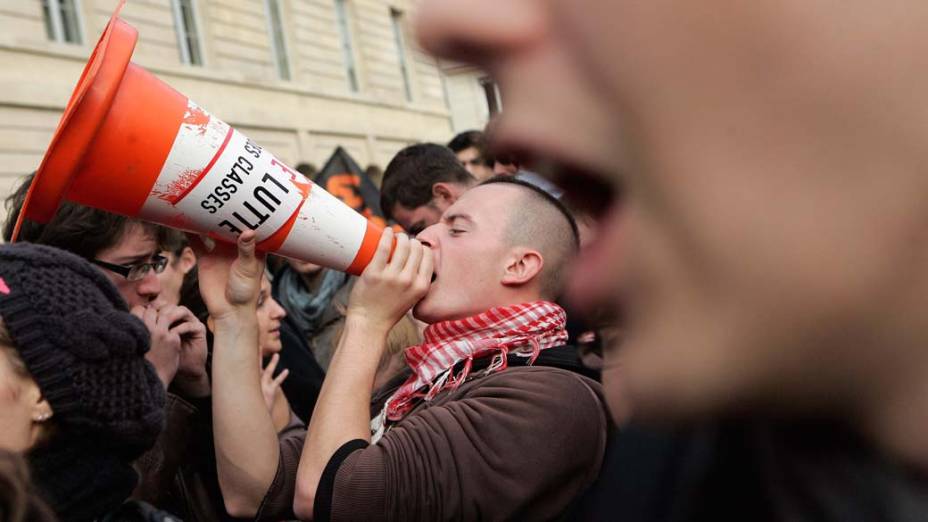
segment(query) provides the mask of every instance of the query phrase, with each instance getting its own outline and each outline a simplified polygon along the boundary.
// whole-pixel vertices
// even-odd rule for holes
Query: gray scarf
[[[300,330],[303,335],[309,338],[315,335],[325,311],[336,293],[347,281],[349,276],[345,273],[330,269],[323,269],[322,278],[318,291],[311,293],[307,288],[300,274],[294,270],[288,265],[284,265],[274,279],[273,288],[275,297]]]

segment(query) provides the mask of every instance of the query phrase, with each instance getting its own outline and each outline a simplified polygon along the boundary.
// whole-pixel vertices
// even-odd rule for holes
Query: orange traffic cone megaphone
[[[124,2],[120,3],[97,44],[70,99],[23,204],[13,234],[14,242],[24,219],[48,223],[63,199],[96,208],[232,242],[243,230],[255,229],[261,250],[311,262],[358,275],[371,260],[382,229],[276,159],[273,155],[130,61],[139,33],[118,16]]]

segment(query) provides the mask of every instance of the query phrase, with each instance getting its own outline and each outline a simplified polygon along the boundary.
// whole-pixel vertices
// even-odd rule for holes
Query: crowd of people
[[[928,6],[908,0],[885,4],[756,1],[745,5],[666,2],[428,0],[420,5],[419,39],[437,57],[479,65],[498,81],[507,105],[488,133],[470,130],[442,144],[418,143],[399,151],[382,173],[380,208],[403,232],[385,228],[372,260],[360,276],[262,253],[251,230],[230,245],[65,201],[49,223],[25,222],[15,243],[8,240],[34,177],[26,176],[8,200],[0,257],[0,512],[2,520],[656,520],[928,521],[928,356],[928,241],[928,179],[925,175],[921,99],[928,76],[921,62]]]

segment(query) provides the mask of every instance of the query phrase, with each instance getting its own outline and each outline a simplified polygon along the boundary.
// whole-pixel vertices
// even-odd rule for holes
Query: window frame
[[[498,85],[493,79],[487,76],[483,77],[479,78],[478,83],[479,83],[487,103],[488,111],[491,118],[503,111],[502,97]]]
[[[347,0],[334,0],[334,7],[336,20],[336,24],[339,35],[339,42],[342,49],[342,56],[346,78],[349,88],[352,93],[361,93],[361,85],[360,72],[354,42],[355,38],[352,29],[350,11],[350,7]]]
[[[413,102],[414,98],[412,73],[410,67],[408,48],[406,44],[406,39],[403,28],[404,12],[392,6],[389,10],[394,41],[394,45],[397,56],[400,73],[403,82],[405,98],[407,102]]]
[[[41,0],[41,6],[43,10],[43,18],[46,24],[46,29],[47,35],[50,41],[57,43],[73,45],[83,45],[85,37],[81,0],[63,0],[70,1],[73,12],[74,24],[74,30],[76,34],[75,40],[69,40],[65,38],[65,26],[62,14],[62,0]],[[48,11],[47,18],[45,11],[46,7]]]
[[[283,7],[281,5],[281,0],[265,0],[265,9],[272,52],[272,56],[279,79],[286,81],[292,81],[292,65],[290,61],[290,55],[287,42],[287,34],[284,25]],[[275,28],[275,19],[278,25]],[[273,15],[276,11],[276,17]]]
[[[202,67],[206,65],[206,60],[202,34],[202,26],[199,15],[199,7],[196,0],[171,0],[170,2],[180,56],[181,64],[186,66],[197,67]],[[191,48],[188,46],[190,29],[187,25],[183,13],[181,2],[189,2],[190,10],[190,18],[194,26],[194,32],[197,49],[195,50],[199,60],[199,63],[193,63],[191,55]]]

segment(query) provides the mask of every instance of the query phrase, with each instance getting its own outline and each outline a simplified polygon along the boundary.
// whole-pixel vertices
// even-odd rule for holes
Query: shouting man
[[[294,441],[275,441],[258,411],[258,399],[214,408],[215,415],[227,414],[215,436],[235,465],[220,469],[220,483],[241,483],[253,492],[253,513],[265,518],[288,516],[266,511],[289,497],[300,519],[333,520],[534,520],[558,518],[595,479],[605,450],[608,418],[598,384],[571,362],[563,310],[551,301],[559,295],[564,267],[579,247],[574,219],[557,200],[531,184],[503,177],[468,191],[446,210],[440,221],[413,239],[386,231],[374,258],[354,288],[349,303],[345,329],[330,366],[307,433]],[[228,281],[216,276],[216,259],[204,261],[200,290],[217,321],[216,350],[245,350],[252,333],[247,321],[254,313],[255,285],[260,275],[251,240],[240,242],[240,259],[230,265]],[[406,349],[407,372],[375,393],[371,385],[384,350],[388,331],[412,306],[417,317],[429,324],[423,344]],[[240,372],[259,372],[257,361]],[[267,435],[243,438],[242,433]]]

